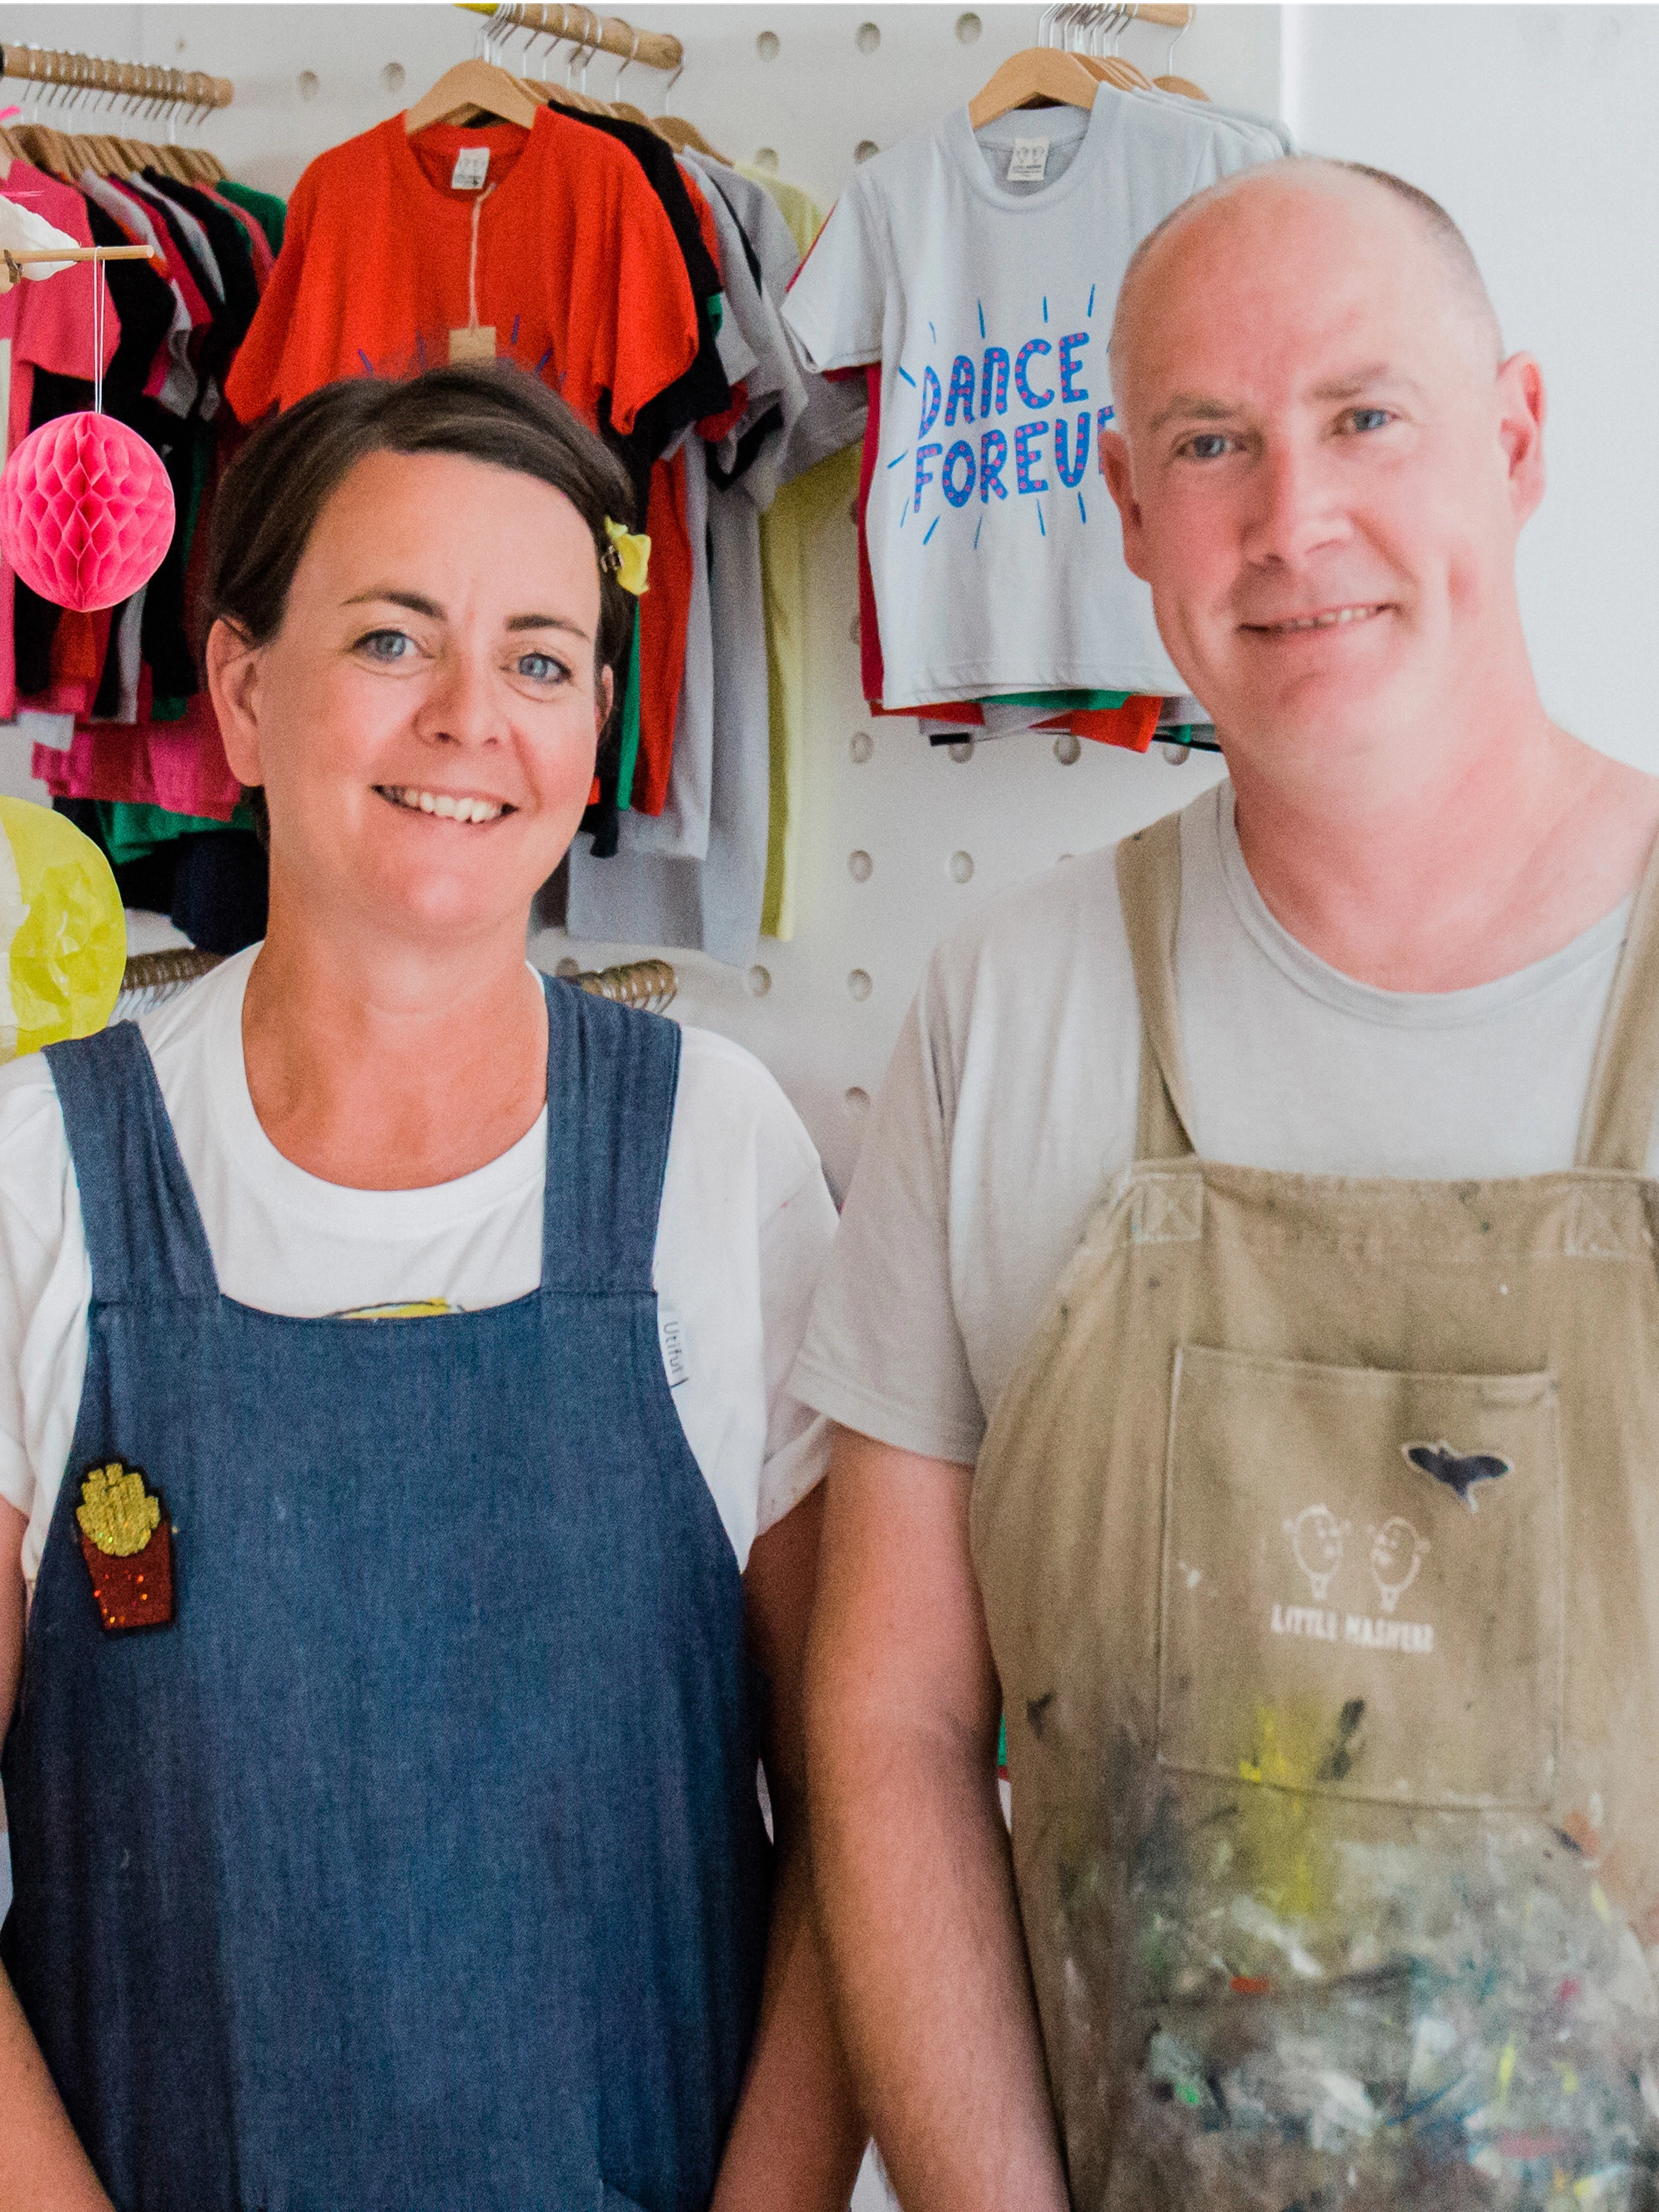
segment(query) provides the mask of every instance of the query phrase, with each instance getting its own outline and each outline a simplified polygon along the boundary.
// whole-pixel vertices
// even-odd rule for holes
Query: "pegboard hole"
[[[775,149],[767,146],[763,146],[756,150],[752,165],[770,173],[776,173],[780,166],[779,156]]]
[[[849,874],[855,882],[862,883],[867,881],[872,873],[873,862],[868,852],[857,848],[850,854],[848,865]]]
[[[958,884],[964,884],[972,879],[975,866],[972,855],[964,850],[958,850],[952,854],[948,863],[948,872],[952,881]]]
[[[750,993],[757,998],[765,996],[772,987],[772,975],[765,966],[757,963],[747,970],[746,981]]]
[[[1054,745],[1054,758],[1063,766],[1074,765],[1081,756],[1081,742],[1074,732],[1066,731],[1056,737]]]
[[[848,988],[850,994],[855,1001],[862,1002],[869,998],[873,988],[872,979],[868,973],[861,969],[854,969],[848,977]]]
[[[1071,853],[1064,852],[1058,855],[1058,863],[1062,865],[1072,861],[1075,856]]]
[[[951,742],[948,749],[950,759],[956,763],[964,763],[972,760],[975,753],[975,743],[971,738]]]
[[[556,977],[563,980],[571,980],[580,972],[580,963],[574,958],[568,956],[556,962],[555,971]]]
[[[387,63],[380,72],[380,81],[384,89],[389,94],[397,94],[403,89],[406,82],[406,72],[402,64],[394,60]]]
[[[777,33],[769,29],[759,33],[756,41],[756,49],[758,58],[765,63],[776,59],[781,49],[781,40]]]
[[[872,54],[878,50],[881,43],[881,31],[874,21],[866,21],[859,27],[855,34],[855,43],[859,51],[865,55]]]
[[[873,755],[873,739],[868,732],[860,730],[854,733],[849,742],[849,754],[854,763],[861,765],[868,763]]]
[[[855,1117],[860,1117],[868,1113],[871,1101],[868,1091],[860,1086],[855,1085],[848,1088],[844,1095],[844,1103],[848,1113]]]
[[[863,139],[855,146],[854,157],[856,163],[862,164],[875,155],[881,150],[878,143],[870,139]]]
[[[860,623],[859,616],[855,614],[850,621],[848,635],[851,641],[856,645],[860,641]]]
[[[1161,748],[1163,757],[1165,762],[1172,765],[1184,765],[1191,757],[1191,750],[1188,745],[1176,743],[1164,743]]]
[[[982,28],[981,19],[977,13],[968,11],[959,15],[955,24],[955,35],[959,43],[968,46],[976,42],[981,35]]]
[[[301,71],[295,80],[297,90],[301,100],[309,100],[315,96],[320,87],[320,80],[316,73],[309,70]]]

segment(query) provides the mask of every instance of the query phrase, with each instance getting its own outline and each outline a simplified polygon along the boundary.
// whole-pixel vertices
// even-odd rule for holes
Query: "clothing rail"
[[[9,44],[0,48],[0,76],[75,91],[101,93],[144,108],[182,107],[204,114],[230,105],[234,95],[233,81],[196,71],[182,71],[158,66]]]
[[[617,16],[601,18],[586,7],[538,3],[535,0],[459,0],[469,12],[489,15],[495,21],[566,42],[590,55],[601,50],[660,71],[678,71],[684,66],[684,46],[678,37],[659,32],[637,31]]]
[[[222,956],[190,946],[131,957],[125,965],[120,992],[110,1018],[113,1021],[135,1019],[172,998],[219,965]],[[677,996],[677,976],[672,963],[659,959],[647,959],[598,971],[579,971],[567,978],[585,992],[648,1012],[661,1012]]]

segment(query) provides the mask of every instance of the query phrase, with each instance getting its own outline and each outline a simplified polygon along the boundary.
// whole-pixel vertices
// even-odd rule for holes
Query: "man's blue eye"
[[[1220,434],[1199,434],[1189,441],[1189,449],[1194,458],[1202,460],[1218,459],[1225,452],[1228,441]]]
[[[1355,410],[1350,418],[1356,430],[1364,432],[1384,427],[1390,418],[1387,410],[1380,408],[1364,408]]]

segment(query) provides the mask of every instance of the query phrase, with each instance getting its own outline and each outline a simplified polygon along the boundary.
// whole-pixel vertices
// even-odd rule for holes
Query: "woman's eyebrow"
[[[590,633],[578,623],[566,617],[530,612],[510,617],[506,625],[507,631],[513,633],[541,629],[553,629],[564,631],[584,641],[589,640]]]
[[[422,594],[392,589],[375,589],[356,595],[343,603],[346,605],[373,604],[396,605],[436,622],[447,618],[445,608]],[[509,633],[549,629],[564,631],[584,642],[591,641],[591,635],[581,624],[565,616],[531,611],[510,617],[505,626]]]

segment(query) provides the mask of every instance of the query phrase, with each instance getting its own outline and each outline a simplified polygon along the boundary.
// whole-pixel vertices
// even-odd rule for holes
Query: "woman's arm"
[[[807,1631],[815,1586],[823,1492],[822,1485],[755,1543],[744,1578],[750,1643],[770,1689],[763,1750],[776,1844],[776,1877],[760,2020],[745,2083],[714,2197],[714,2212],[845,2212],[867,2137],[833,2017],[826,1966],[813,1915],[805,1813],[805,1762],[802,1695]]]
[[[78,2142],[8,1977],[0,1970],[0,2212],[111,2212],[111,2205]],[[20,1562],[26,1517],[11,1505],[0,1502],[0,1735],[10,1726],[21,1674],[26,1591]]]

